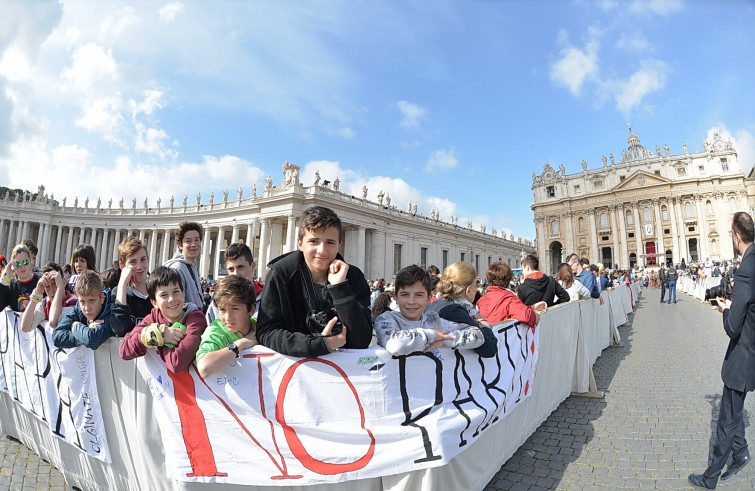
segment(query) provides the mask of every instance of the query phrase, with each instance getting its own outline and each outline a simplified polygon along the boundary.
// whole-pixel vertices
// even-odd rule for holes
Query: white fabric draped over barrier
[[[705,291],[709,288],[720,285],[721,281],[721,277],[707,277],[694,280],[690,277],[680,277],[677,283],[677,289],[694,297],[702,301],[705,297]]]
[[[482,489],[499,469],[573,390],[577,370],[589,373],[590,367],[610,341],[617,321],[616,314],[629,303],[629,287],[622,287],[603,293],[604,305],[599,307],[597,300],[573,302],[545,313],[538,327],[539,342],[534,387],[529,397],[524,399],[496,424],[479,434],[476,441],[444,465],[351,481],[303,486],[289,481],[290,489],[313,490],[348,490],[358,485],[360,490],[424,490],[455,491],[461,489]],[[179,481],[167,477],[166,452],[160,434],[166,420],[158,415],[157,402],[144,375],[148,371],[144,359],[126,363],[118,355],[119,339],[111,339],[94,352],[95,373],[105,432],[112,460],[110,464],[79,451],[72,451],[71,445],[53,436],[47,425],[19,404],[7,393],[0,391],[0,431],[21,440],[34,451],[60,469],[69,484],[88,490],[208,490],[249,490],[250,486]],[[238,428],[229,427],[227,437],[229,443],[246,438]],[[255,490],[281,489],[275,486],[253,486]],[[378,356],[374,348],[363,352],[363,356]],[[640,292],[636,283],[631,285],[635,300]],[[412,376],[433,378],[424,370]],[[8,325],[0,327],[0,337]],[[400,399],[400,393],[391,396]]]

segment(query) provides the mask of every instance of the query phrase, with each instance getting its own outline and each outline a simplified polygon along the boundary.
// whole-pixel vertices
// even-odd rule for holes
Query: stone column
[[[656,256],[656,262],[659,266],[661,262],[665,262],[665,250],[664,227],[661,218],[660,207],[660,203],[659,199],[653,199],[652,203],[654,212],[656,235],[656,253],[663,254],[660,257]]]
[[[7,235],[5,232],[5,228],[6,220],[5,218],[0,218],[0,251],[4,251],[4,254],[7,253],[8,248],[6,243]]]
[[[43,248],[39,251],[42,255],[42,261],[38,264],[42,265],[50,260],[51,255],[50,253],[52,237],[52,224],[45,224],[45,232],[43,238]]]
[[[107,255],[109,240],[109,228],[103,228],[103,233],[102,244],[100,248],[99,258],[98,260],[100,264],[104,264],[107,259]]]
[[[233,244],[238,243],[239,239],[239,227],[240,227],[238,223],[234,223],[232,230],[231,244]]]
[[[152,229],[150,232],[148,253],[149,255],[149,271],[153,271],[156,265],[155,264],[157,252],[158,234],[156,230]]]
[[[620,264],[621,259],[620,257],[619,230],[617,218],[617,207],[618,206],[614,205],[609,206],[609,211],[612,222],[611,232],[613,237],[613,252],[612,256],[613,262],[613,268]],[[623,268],[629,265],[627,264],[622,265]]]
[[[644,216],[641,216],[640,209],[640,202],[634,202],[633,205],[634,210],[635,232],[637,262],[637,266],[643,267],[644,265],[641,255],[645,254],[642,237],[642,231],[641,220],[644,220]]]
[[[27,220],[24,220],[20,223],[22,224],[22,228],[21,237],[16,241],[19,243],[23,240],[27,239],[28,238],[29,228],[29,223],[31,223]]]
[[[35,241],[38,249],[38,256],[35,260],[35,264],[38,268],[41,264],[45,264],[41,262],[44,255],[44,236],[45,224],[39,221],[38,226],[38,230],[37,237]]]
[[[163,237],[161,251],[160,260],[160,264],[163,264],[169,260],[172,256],[171,252],[173,247],[171,236],[171,230],[166,228],[163,232]]]
[[[368,278],[374,279],[383,278],[389,278],[389,275],[387,274],[385,261],[386,257],[386,233],[382,230],[373,230],[371,237],[371,241],[369,249],[370,253],[370,259],[371,269]]]
[[[675,259],[675,263],[680,262],[683,257],[686,264],[688,261],[688,249],[686,231],[686,226],[684,222],[684,215],[682,209],[682,202],[681,198],[675,198],[674,201],[675,214],[678,220],[679,246],[680,257]]]
[[[566,239],[564,245],[566,249],[566,255],[576,252],[576,246],[574,238],[572,219],[574,213],[569,211],[562,214],[562,220],[566,229],[564,230]]]
[[[258,266],[259,276],[265,277],[268,269],[267,264],[269,261],[269,257],[266,250],[268,245],[268,219],[261,219],[260,232],[260,236],[258,260]]]
[[[738,211],[744,211],[748,213],[752,212],[751,211],[747,201],[748,197],[747,191],[743,190],[742,189],[739,193],[739,198],[738,203],[739,207]]]
[[[224,236],[226,231],[225,227],[219,226],[216,244],[213,263],[210,269],[213,273],[213,278],[217,280],[219,277],[221,268],[221,264],[220,259],[221,253],[225,248],[225,240]]]
[[[590,255],[596,259],[592,259],[597,263],[601,261],[600,253],[600,249],[598,247],[598,227],[595,221],[595,208],[590,208],[587,212],[588,216],[589,214],[588,220],[590,223],[590,239],[593,241],[590,245],[591,248]]]
[[[708,258],[708,248],[707,225],[705,221],[705,216],[703,212],[702,197],[697,193],[694,197],[696,205],[697,220],[699,236],[698,243],[698,250],[700,259],[704,260]]]
[[[68,234],[66,244],[66,248],[64,260],[65,263],[69,263],[72,255],[73,242],[74,234],[74,227],[68,226]]]
[[[202,225],[203,230],[202,233],[202,246],[200,259],[198,268],[201,277],[208,278],[210,270],[210,258],[211,228],[206,225]]]
[[[356,266],[364,272],[365,268],[365,258],[366,236],[366,229],[362,226],[358,226],[357,237]]]
[[[55,244],[52,256],[52,260],[62,265],[62,262],[59,256],[61,250],[62,242],[62,230],[63,228],[61,224],[58,224],[56,233],[56,237]]]
[[[139,231],[139,237],[138,235],[139,240],[144,241],[146,234],[146,230],[142,228],[140,228]]]
[[[286,246],[285,251],[290,252],[296,249],[295,241],[296,233],[295,226],[296,221],[295,216],[291,215],[287,217],[287,231]]]
[[[113,244],[112,248],[107,248],[105,254],[105,261],[109,261],[110,257],[118,258],[118,247],[121,241],[122,233],[122,229],[114,229],[113,232]]]
[[[257,218],[254,218],[251,223],[247,224],[245,243],[252,251],[255,258],[258,257],[254,250],[254,229],[257,222]]]
[[[283,246],[282,242],[283,238],[282,234],[283,232],[283,224],[279,221],[271,221],[270,226],[269,258],[273,259],[279,256],[283,251]]]
[[[621,250],[620,255],[616,262],[623,264],[629,264],[628,242],[626,224],[626,216],[624,204],[622,203],[617,205],[618,214],[620,218],[619,222],[619,226],[621,242],[620,246]]]

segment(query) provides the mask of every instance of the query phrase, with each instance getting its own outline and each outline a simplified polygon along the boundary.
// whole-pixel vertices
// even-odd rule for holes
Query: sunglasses
[[[19,261],[15,261],[15,266],[18,268],[20,268],[29,264],[30,262],[30,258],[26,258],[26,259]]]

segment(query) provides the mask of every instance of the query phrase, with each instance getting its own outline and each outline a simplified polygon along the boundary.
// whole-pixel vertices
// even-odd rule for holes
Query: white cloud
[[[583,49],[571,46],[567,46],[562,50],[560,58],[551,66],[550,74],[551,80],[558,84],[565,86],[575,95],[580,95],[584,83],[594,79],[598,76],[599,70],[598,49],[600,44],[596,41],[589,41]]]
[[[650,43],[646,37],[640,32],[635,32],[631,33],[625,32],[620,35],[616,45],[618,49],[631,53],[643,53],[649,51],[651,47]]]
[[[174,150],[165,147],[165,141],[169,139],[168,135],[164,130],[156,128],[146,128],[143,124],[136,122],[135,127],[137,132],[136,136],[135,149],[138,153],[144,153],[156,156],[162,159],[168,158],[173,159],[178,158],[178,153]]]
[[[641,104],[644,98],[651,93],[660,91],[666,85],[667,75],[669,68],[665,62],[653,59],[643,60],[640,64],[640,68],[630,75],[628,79],[617,83],[618,90],[615,95],[616,107],[622,113],[627,114],[635,107]]]
[[[94,43],[89,43],[78,48],[72,56],[72,62],[70,68],[64,71],[61,76],[64,81],[64,87],[70,88],[77,91],[82,92],[89,90],[92,86],[101,82],[112,83],[117,77],[117,65],[113,57],[111,50],[106,50],[102,47]]]
[[[158,10],[159,16],[161,22],[166,23],[173,22],[178,14],[184,12],[184,4],[180,2],[171,2]]]
[[[119,94],[110,97],[106,97],[90,100],[85,100],[82,107],[82,115],[75,121],[77,125],[93,133],[99,134],[107,140],[114,143],[121,143],[119,130],[123,122],[122,110],[123,108],[123,102]]]
[[[433,152],[428,159],[425,166],[425,171],[432,171],[440,169],[444,170],[453,168],[457,166],[459,162],[454,147],[449,150],[440,149]]]
[[[148,89],[143,91],[144,99],[140,102],[135,101],[133,100],[129,101],[129,105],[132,110],[132,116],[135,116],[139,114],[143,114],[149,116],[153,114],[156,111],[163,108],[165,104],[164,99],[164,95],[162,91],[153,89]]]
[[[401,113],[401,121],[399,122],[399,126],[410,129],[417,129],[428,114],[427,110],[416,104],[402,100],[396,103]]]
[[[664,15],[680,11],[683,5],[683,0],[632,0],[629,10],[634,13]]]

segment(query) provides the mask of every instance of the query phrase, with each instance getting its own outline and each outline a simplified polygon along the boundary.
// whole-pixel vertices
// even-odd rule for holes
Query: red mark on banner
[[[371,431],[365,428],[365,413],[355,388],[344,371],[338,365],[326,360],[308,358],[299,360],[287,370],[282,379],[276,403],[276,418],[283,428],[285,437],[294,456],[309,470],[325,475],[334,475],[358,470],[363,468],[371,461],[375,451],[375,438]],[[303,443],[292,427],[286,423],[284,408],[285,396],[289,385],[297,369],[306,363],[322,363],[328,365],[338,372],[348,386],[352,393],[359,409],[361,428],[365,430],[370,439],[370,444],[366,454],[354,462],[340,463],[330,463],[319,460],[308,453]]]
[[[532,326],[531,330],[533,335],[534,335],[536,330],[536,326]]]
[[[531,351],[534,356],[535,349],[535,345],[534,340],[531,344]]]
[[[526,396],[528,395],[529,387],[529,380],[528,380],[525,385],[524,391],[524,395]]]
[[[258,386],[260,401],[260,406],[263,417],[267,420],[271,430],[271,434],[275,449],[281,461],[280,465],[270,452],[258,441],[225,401],[216,393],[210,387],[202,377],[195,369],[196,375],[205,386],[231,415],[240,427],[257,446],[267,454],[273,464],[281,473],[281,475],[270,477],[274,480],[289,479],[299,479],[303,477],[302,475],[292,475],[288,474],[285,460],[278,447],[272,422],[266,416],[264,397],[262,389],[262,375],[261,358],[273,356],[273,354],[244,354],[241,358],[256,358],[258,369]]]
[[[187,474],[187,477],[227,476],[227,473],[222,473],[217,470],[212,447],[210,443],[204,416],[196,401],[196,395],[194,383],[191,376],[187,371],[176,375],[172,371],[166,370],[174,385],[174,397],[177,407],[180,420],[183,439],[193,472]]]

